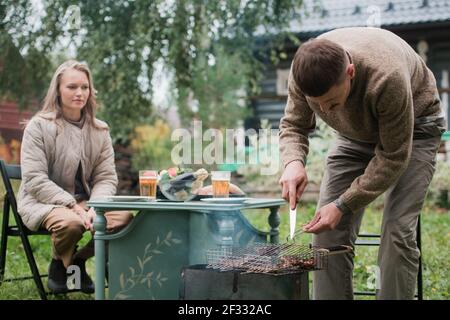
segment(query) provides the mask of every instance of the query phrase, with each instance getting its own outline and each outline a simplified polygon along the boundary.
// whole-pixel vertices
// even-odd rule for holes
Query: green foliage
[[[450,218],[449,214],[431,206],[429,201],[428,204],[422,212],[422,244],[424,291],[424,299],[441,300],[449,300],[450,284],[449,270],[450,266],[447,256],[441,253],[447,250],[450,234],[448,231],[450,227]],[[369,278],[372,276],[372,271],[377,264],[378,247],[368,247],[358,246],[355,252],[353,282],[355,291],[371,291],[369,285],[371,282]],[[379,233],[381,228],[382,208],[376,206],[372,204],[365,211],[360,230],[361,233]],[[268,231],[269,227],[267,222],[268,212],[264,211],[248,210],[244,214],[254,226],[261,230]],[[298,210],[297,225],[297,230],[303,225],[311,220],[315,213],[316,203],[302,203]],[[285,242],[289,232],[289,209],[287,205],[281,208],[280,213],[281,222],[280,225],[280,242]],[[312,236],[308,234],[302,234],[296,241],[302,244],[309,244],[312,240]],[[375,299],[372,297],[364,297],[356,296],[355,299]]]
[[[248,73],[249,65],[242,62],[240,55],[235,52],[226,54],[222,48],[218,48],[214,55],[209,56],[213,59],[210,66],[206,60],[198,59],[196,68],[193,71],[192,80],[190,88],[185,89],[191,94],[189,99],[179,99],[180,107],[180,115],[183,120],[185,125],[189,125],[190,119],[195,118],[206,124],[212,128],[233,128],[236,124],[236,120],[244,118],[248,113],[245,93],[245,89],[247,85],[247,78],[242,75]],[[180,98],[189,94],[181,92]],[[197,105],[195,109],[191,108],[193,103]]]
[[[8,99],[14,99],[19,102],[19,106],[23,107],[28,104],[33,100],[41,97],[50,80],[50,73],[53,67],[47,55],[48,51],[42,47],[38,50],[37,39],[32,31],[33,25],[28,22],[32,14],[32,9],[31,2],[27,0],[17,0],[19,1],[0,2],[0,97]]]
[[[284,40],[290,18],[301,5],[301,1],[251,1],[247,2],[237,1],[197,1],[190,4],[183,2],[177,6],[176,13],[177,17],[193,15],[185,21],[190,21],[182,35],[185,42],[177,42],[182,49],[171,50],[169,54],[174,54],[175,82],[180,110],[183,119],[194,117],[206,120],[213,121],[211,127],[231,126],[236,124],[236,116],[242,116],[242,109],[236,106],[241,98],[238,93],[241,89],[246,95],[257,93],[258,89],[258,84],[262,74],[263,65],[260,61],[267,61],[269,54],[275,55],[279,52],[270,48],[280,48]],[[184,51],[190,52],[187,59],[177,59],[178,54]],[[192,110],[192,100],[198,103],[198,110]],[[271,33],[277,37],[266,37],[262,42],[262,34],[266,35]],[[216,60],[216,65],[211,65],[211,59]],[[259,27],[259,36],[254,36]],[[258,41],[265,44],[260,47]]]
[[[279,153],[279,144],[273,145],[273,142],[270,136],[265,141],[260,135],[249,138],[250,142],[249,149],[247,157],[247,161],[245,165],[240,165],[237,171],[238,174],[244,176],[246,185],[245,189],[249,188],[249,189],[253,190],[257,189],[262,190],[272,190],[273,186],[277,186],[283,170]],[[260,128],[268,133],[272,128],[267,118],[260,121]],[[257,163],[255,164],[249,159],[257,159]],[[264,153],[268,159],[262,159],[262,154]]]
[[[1,5],[1,10],[16,13],[8,20],[2,19],[2,29],[11,37],[14,33],[14,45],[17,49],[12,56],[8,56],[4,64],[9,66],[20,53],[26,61],[31,60],[30,66],[43,68],[31,75],[42,76],[51,66],[49,62],[55,54],[55,48],[68,48],[67,38],[76,49],[75,59],[87,61],[93,72],[99,100],[104,106],[99,115],[110,124],[113,138],[116,142],[127,142],[134,127],[154,120],[151,82],[156,61],[163,63],[168,73],[173,74],[173,94],[178,102],[179,111],[183,121],[188,122],[194,117],[211,122],[212,127],[231,127],[244,115],[243,108],[238,106],[240,100],[256,91],[261,74],[262,60],[272,54],[272,60],[282,58],[281,45],[287,37],[293,37],[286,31],[292,16],[301,5],[302,0],[264,1],[213,1],[195,0],[169,1],[157,0],[153,1],[139,0],[96,1],[82,0],[75,3],[70,0],[42,0],[46,13],[41,25],[34,25],[35,29],[29,28],[26,18],[31,15],[31,6],[26,0]],[[10,71],[7,76],[12,87],[7,89],[16,97],[23,86],[15,85],[14,79],[20,79],[20,73]],[[80,10],[80,29],[70,24],[74,6]],[[43,89],[31,80],[30,85],[36,86],[35,90],[41,97]],[[0,96],[6,93],[6,87],[0,86]],[[198,103],[198,110],[192,110],[192,102]],[[42,77],[42,81],[48,83],[48,77]]]
[[[4,160],[7,163],[11,163],[16,164],[20,162],[20,153],[21,143],[15,139],[12,139],[9,143],[5,143],[3,139],[0,134],[0,159]]]
[[[317,118],[317,123],[316,130],[314,136],[310,137],[309,142],[309,151],[306,163],[306,170],[309,182],[316,185],[320,185],[322,179],[325,171],[326,164],[325,162],[327,153],[335,137],[332,129],[325,123],[321,119]]]
[[[166,123],[161,120],[157,120],[153,126],[145,125],[136,127],[131,142],[131,147],[133,148],[132,165],[133,169],[137,172],[140,170],[150,169],[158,171],[163,168],[167,168],[172,165],[171,158],[172,141],[170,135],[170,128]]]
[[[440,206],[448,208],[449,204],[448,194],[446,198],[445,193],[450,193],[450,161],[438,160],[436,164],[436,170],[429,188],[428,193],[428,197],[431,198],[434,204]]]
[[[333,130],[320,119],[317,119],[317,128],[314,136],[310,137],[309,142],[309,151],[306,168],[309,184],[316,185],[320,185],[325,169],[325,161],[327,152],[334,138]],[[238,170],[238,173],[245,176],[246,184],[250,189],[272,190],[273,186],[277,186],[283,172],[282,164],[280,158],[280,168],[276,174],[268,175],[261,175],[261,171],[263,167],[267,166],[261,163],[241,166]],[[261,128],[266,129],[270,129],[270,125],[265,125],[266,121],[262,121]],[[270,143],[266,146],[269,151],[271,147]],[[279,153],[273,156],[279,157]]]
[[[447,251],[450,238],[450,217],[448,212],[428,206],[422,211],[422,245],[424,281],[424,299],[435,299],[448,300],[450,289],[449,273],[450,267],[447,255],[442,253]],[[368,267],[376,264],[377,248],[358,247],[356,253],[354,275],[354,285],[357,290],[367,290],[367,280],[370,275]],[[20,239],[14,237],[8,240],[8,249],[5,278],[30,274],[29,268]],[[13,299],[27,300],[32,299],[39,299],[33,280],[6,282],[0,286],[0,300]],[[49,236],[32,236],[30,240],[40,272],[45,273],[51,258],[52,249]],[[379,232],[382,218],[381,209],[370,204],[364,216],[360,232],[375,233]],[[268,231],[269,227],[267,220],[269,211],[265,210],[248,210],[243,213],[255,227],[261,230]],[[299,208],[297,220],[297,230],[314,216],[315,209],[315,203],[302,203]],[[288,205],[281,207],[280,214],[280,241],[284,242],[289,233],[289,224]],[[74,293],[66,295],[49,296],[49,299],[63,299],[80,300],[93,299],[93,295],[88,295],[80,293]],[[299,243],[306,244],[311,243],[311,235],[304,234],[298,238]],[[94,262],[91,258],[87,263],[87,270],[90,275],[94,275]],[[80,243],[80,247],[84,246],[92,237],[87,231]],[[15,183],[13,187],[17,192],[19,184]],[[0,208],[4,207],[0,197]],[[2,184],[0,181],[0,193],[1,191]]]

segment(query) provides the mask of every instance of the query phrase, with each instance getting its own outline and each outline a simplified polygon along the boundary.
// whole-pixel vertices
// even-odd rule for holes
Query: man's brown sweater
[[[358,27],[338,29],[324,34],[319,37],[338,43],[348,52],[355,67],[355,76],[352,81],[350,94],[344,106],[335,111],[327,113],[322,112],[318,106],[302,94],[290,75],[288,85],[288,99],[284,115],[280,123],[280,145],[281,155],[284,166],[295,160],[299,160],[305,165],[308,152],[308,134],[314,130],[316,115],[340,134],[354,140],[375,144],[374,156],[369,163],[363,175],[356,178],[351,185],[340,198],[349,209],[354,211],[367,205],[391,186],[400,176],[406,168],[409,161],[415,131],[420,132],[418,123],[424,123],[431,127],[431,135],[437,136],[441,134],[443,122],[435,78],[422,59],[404,40],[392,33],[383,29]]]

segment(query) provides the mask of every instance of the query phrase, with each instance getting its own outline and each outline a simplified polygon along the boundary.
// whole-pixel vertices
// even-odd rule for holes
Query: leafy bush
[[[318,119],[317,122],[317,128],[314,135],[310,137],[309,142],[310,147],[307,159],[306,170],[310,184],[319,185],[323,176],[325,168],[325,161],[327,152],[333,140],[333,130],[325,124],[322,120]],[[256,164],[248,164],[239,168],[238,173],[246,177],[247,186],[252,189],[260,189],[273,190],[274,186],[278,186],[279,180],[283,172],[282,164],[280,159],[280,166],[278,171],[276,174],[268,175],[261,175],[261,171],[266,165],[260,163]],[[266,129],[270,129],[267,121],[262,121],[261,128]],[[261,146],[271,151],[270,139],[267,146]],[[273,156],[279,157],[279,153]]]
[[[316,130],[309,140],[310,150],[307,158],[306,171],[310,185],[315,185],[319,186],[323,177],[326,165],[326,158],[327,152],[335,138],[333,130],[318,118]],[[450,189],[450,163],[442,160],[438,160],[436,166],[436,170],[428,191],[427,202],[433,206],[444,207],[448,207],[448,193]],[[244,176],[246,181],[246,187],[250,189],[273,190],[274,186],[278,186],[278,182],[284,169],[280,167],[279,171],[276,175],[263,176],[260,174],[263,164],[257,164],[255,165],[248,165],[242,166],[238,169],[238,173]],[[384,201],[384,194],[374,200],[374,207],[379,207],[383,205]]]
[[[13,163],[15,164],[20,163],[20,150],[21,144],[19,140],[13,139],[9,142],[11,143],[6,143],[2,137],[0,135],[0,159],[4,160],[7,163]]]
[[[321,120],[317,118],[317,125],[314,134],[310,137],[309,142],[310,147],[306,165],[306,169],[308,180],[310,184],[320,185],[322,179],[325,171],[326,163],[326,158],[328,150],[331,146],[332,143],[335,138],[333,131],[330,127]]]
[[[139,126],[134,129],[133,136],[131,142],[131,146],[133,150],[132,163],[132,168],[137,171],[145,169],[153,169],[157,170],[161,168],[166,168],[172,166],[171,155],[172,144],[171,137],[171,128],[164,120],[157,119],[153,125],[145,125]]]
[[[272,147],[272,141],[269,137],[266,141],[262,141],[257,135],[249,137],[250,145],[247,149],[246,153],[246,164],[240,165],[237,169],[238,175],[243,176],[245,185],[243,189],[261,190],[265,191],[274,189],[274,186],[278,186],[278,182],[282,173],[282,167],[278,149],[279,151],[279,146]],[[275,173],[271,174],[261,174],[264,172],[270,172],[270,163],[264,163],[262,157],[262,153],[265,153],[267,157],[275,158],[278,158],[279,166]],[[272,129],[268,120],[262,118],[260,125],[261,129],[269,130]],[[276,153],[272,154],[275,149]],[[252,163],[256,160],[257,163]]]
[[[442,160],[438,160],[436,166],[436,170],[429,188],[428,199],[435,205],[442,207],[448,207],[449,204],[448,193],[450,189],[450,162]]]

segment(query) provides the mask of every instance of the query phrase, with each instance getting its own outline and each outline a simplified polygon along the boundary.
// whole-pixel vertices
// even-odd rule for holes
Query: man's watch
[[[352,214],[352,211],[344,204],[340,198],[339,198],[332,202],[336,205],[336,206],[344,215],[348,215]]]

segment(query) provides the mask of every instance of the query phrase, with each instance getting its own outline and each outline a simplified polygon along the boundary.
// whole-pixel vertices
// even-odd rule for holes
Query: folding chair
[[[47,230],[30,231],[24,224],[17,210],[17,204],[14,192],[11,184],[11,180],[21,180],[21,169],[19,165],[8,165],[2,160],[0,160],[0,169],[4,186],[6,190],[3,207],[3,216],[1,230],[0,255],[0,283],[20,280],[33,279],[37,288],[41,299],[46,300],[47,298],[47,293],[44,288],[41,278],[48,276],[40,274],[36,263],[28,237],[32,235],[51,235]],[[6,279],[4,278],[6,259],[8,237],[12,236],[20,237],[32,275]],[[10,208],[17,225],[12,225],[9,220],[10,216]]]
[[[417,280],[417,292],[416,296],[418,300],[423,300],[423,284],[422,261],[421,236],[421,220],[419,215],[418,219],[416,240],[418,248],[420,252],[419,261],[419,268]],[[380,234],[359,234],[355,244],[357,246],[380,246]],[[365,291],[358,291],[353,293],[354,295],[367,296],[375,296],[377,292]]]
[[[31,231],[25,226],[17,210],[17,204],[15,195],[11,184],[11,180],[21,180],[21,169],[19,165],[13,165],[7,164],[2,160],[0,160],[0,169],[4,186],[5,186],[6,192],[4,197],[3,216],[1,230],[0,253],[0,285],[4,282],[8,282],[22,280],[33,279],[39,292],[39,295],[42,300],[46,300],[48,295],[52,295],[54,293],[47,292],[44,288],[41,278],[49,276],[46,274],[40,274],[33,253],[28,237],[35,235],[51,235],[49,231],[41,229],[37,231]],[[28,262],[32,275],[5,279],[4,277],[6,261],[7,247],[7,241],[10,236],[20,237]],[[9,219],[11,209],[16,223],[16,225],[11,225]],[[67,292],[79,292],[80,290],[76,289],[72,289]]]

